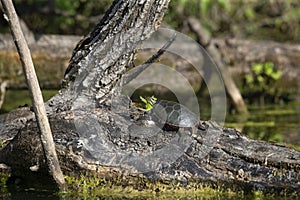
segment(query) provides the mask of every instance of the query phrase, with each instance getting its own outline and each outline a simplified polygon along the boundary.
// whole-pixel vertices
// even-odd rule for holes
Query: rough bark
[[[107,177],[123,175],[144,177],[149,180],[175,180],[185,183],[190,181],[205,182],[222,185],[237,189],[242,189],[247,191],[258,190],[269,192],[293,192],[299,196],[299,190],[300,152],[282,146],[251,140],[235,130],[222,127],[213,122],[204,122],[202,127],[192,131],[182,128],[176,131],[165,131],[146,123],[150,117],[133,107],[128,97],[120,95],[115,98],[111,98],[119,94],[118,88],[114,87],[127,68],[135,48],[156,29],[169,2],[160,0],[132,1],[115,1],[111,8],[93,32],[78,45],[74,52],[64,80],[64,88],[47,103],[47,110],[58,153],[64,172],[75,173],[88,172]],[[37,126],[32,111],[28,108],[21,108],[8,114],[0,116],[1,140],[5,143],[0,151],[0,162],[9,166],[15,175],[24,174],[24,171],[39,163],[41,172],[45,167],[45,163],[37,133]],[[122,47],[125,42],[127,47]]]
[[[198,130],[193,137],[188,137],[188,132],[184,131],[180,134],[173,132],[167,132],[161,131],[156,133],[154,128],[141,127],[118,114],[114,113],[107,109],[97,109],[90,111],[83,111],[74,116],[74,112],[53,113],[50,117],[50,121],[55,140],[58,153],[65,174],[71,174],[89,171],[107,177],[118,176],[119,173],[144,177],[150,180],[176,180],[181,182],[198,181],[204,183],[208,182],[247,192],[254,190],[260,190],[264,192],[282,193],[299,195],[300,161],[300,152],[294,150],[287,147],[249,139],[236,130],[222,127],[212,122],[205,122],[208,128],[204,130]],[[19,134],[13,124],[7,124],[4,135],[14,132],[13,139],[5,140],[5,145],[0,154],[0,161],[12,167],[12,171],[19,175],[39,161],[42,170],[45,164],[37,132],[37,124],[33,121],[28,121],[22,128],[18,128]],[[86,116],[92,116],[102,125],[96,137],[103,137],[96,141],[107,145],[107,150],[103,150],[101,158],[95,156],[93,147],[86,149],[80,145],[78,129],[73,121],[92,119]],[[161,149],[168,149],[166,153],[177,152],[179,157],[168,164],[168,154],[158,154]],[[94,128],[86,126],[86,131],[90,133],[96,133]],[[29,109],[22,108],[23,115],[30,115]],[[21,115],[9,120],[15,125]],[[118,127],[122,123],[122,130]],[[107,157],[113,160],[106,161]],[[99,163],[100,158],[104,161]]]

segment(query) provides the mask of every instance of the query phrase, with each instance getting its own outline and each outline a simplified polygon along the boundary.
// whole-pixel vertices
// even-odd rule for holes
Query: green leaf
[[[156,102],[157,100],[157,98],[153,95],[150,97],[152,101]]]
[[[256,63],[252,65],[252,69],[253,73],[257,75],[262,73],[263,71],[263,67],[262,63]]]
[[[244,12],[245,17],[250,20],[255,18],[255,13],[253,9],[249,7],[250,8],[246,8]]]
[[[145,105],[145,109],[148,111],[152,109],[154,107],[152,105],[148,103],[148,104]]]
[[[147,111],[151,110],[153,107],[154,102],[158,101],[156,100],[158,99],[154,96],[149,97],[151,98],[145,98],[141,96],[140,97],[141,100],[145,105],[144,109]]]
[[[257,79],[259,83],[263,83],[264,81],[264,80],[263,76],[259,75],[257,78]]]
[[[271,76],[273,73],[273,68],[267,67],[265,67],[264,72],[267,76]]]
[[[271,74],[271,77],[275,80],[279,80],[281,76],[281,71],[277,70],[279,71],[277,71]]]
[[[254,80],[253,79],[252,75],[248,74],[246,75],[245,76],[245,80],[247,84],[253,83]]]
[[[269,76],[271,76],[274,72],[274,64],[271,62],[266,62],[264,65],[264,73]]]
[[[143,103],[147,104],[148,102],[146,99],[141,96],[140,95],[140,99]]]

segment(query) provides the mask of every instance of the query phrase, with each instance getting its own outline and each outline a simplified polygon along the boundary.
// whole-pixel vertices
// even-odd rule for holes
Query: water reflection
[[[292,103],[280,105],[265,105],[264,107],[254,106],[249,106],[250,113],[247,119],[243,119],[238,115],[227,115],[226,122],[225,126],[232,127],[236,128],[237,127],[241,128],[241,132],[246,135],[254,139],[263,140],[271,142],[276,142],[293,145],[299,148],[300,146],[300,102],[292,102]]]

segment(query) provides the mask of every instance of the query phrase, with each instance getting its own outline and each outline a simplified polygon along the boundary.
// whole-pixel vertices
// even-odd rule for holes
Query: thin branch
[[[248,112],[246,105],[241,94],[231,76],[223,61],[219,52],[215,46],[211,43],[211,36],[205,30],[197,19],[190,17],[187,21],[192,32],[194,32],[197,36],[201,45],[203,45],[215,62],[222,76],[227,92],[231,98],[234,105],[237,111],[242,114],[247,114]]]
[[[6,89],[8,82],[6,81],[1,82],[3,81],[0,79],[0,93],[1,91],[0,100],[0,109],[1,109],[4,102],[5,97],[6,93]]]
[[[22,31],[20,25],[14,6],[11,0],[1,0],[5,15],[9,23],[14,41],[18,51],[27,83],[30,93],[36,118],[40,132],[41,140],[42,145],[49,169],[49,173],[51,174],[58,185],[63,191],[65,188],[65,181],[60,167],[55,149],[55,145],[53,139],[49,123],[44,105],[42,94],[40,89],[38,81],[29,49]]]
[[[127,84],[135,78],[142,72],[147,69],[150,65],[159,59],[171,45],[175,40],[177,35],[175,33],[170,40],[163,46],[153,55],[147,60],[146,61],[141,67],[135,69],[134,68],[130,74],[126,75],[123,76],[123,80],[122,85],[126,85]]]

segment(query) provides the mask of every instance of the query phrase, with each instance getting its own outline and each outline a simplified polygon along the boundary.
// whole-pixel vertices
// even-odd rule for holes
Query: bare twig
[[[247,114],[248,112],[246,105],[237,87],[230,74],[223,61],[222,60],[221,56],[217,49],[210,41],[211,41],[211,37],[205,30],[197,19],[191,17],[187,20],[191,30],[192,31],[196,34],[199,39],[199,43],[204,46],[210,55],[216,63],[217,66],[222,76],[227,92],[231,98],[234,105],[237,111],[242,114]]]
[[[2,81],[0,78],[0,93],[1,91],[0,100],[0,109],[1,109],[4,102],[5,97],[6,93],[6,89],[8,82],[6,81]]]
[[[19,23],[18,17],[14,8],[13,4],[11,0],[1,0],[5,15],[9,23],[14,40],[19,54],[23,69],[27,82],[31,96],[33,107],[38,125],[41,135],[41,140],[44,152],[47,162],[49,168],[49,172],[53,177],[60,189],[64,189],[65,185],[65,181],[59,164],[51,131],[46,112],[44,105],[43,99],[34,67],[28,46],[26,42]]]
[[[141,67],[131,70],[131,73],[128,74],[123,76],[123,80],[122,85],[126,85],[127,84],[135,78],[142,72],[147,69],[150,65],[159,59],[171,45],[175,40],[177,35],[175,33],[170,40],[165,44],[163,45],[161,49],[160,49],[153,55],[147,60],[146,61]]]

